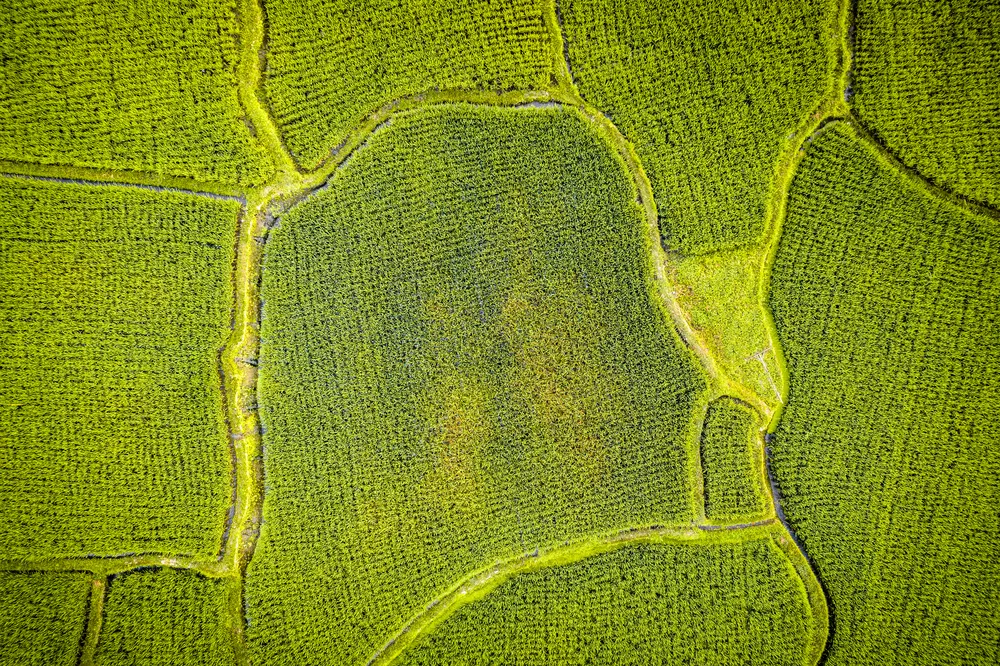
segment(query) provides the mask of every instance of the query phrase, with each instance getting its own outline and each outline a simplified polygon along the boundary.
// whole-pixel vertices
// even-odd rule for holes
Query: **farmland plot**
[[[77,0],[12,0],[0,13],[0,158],[48,164],[144,171],[245,185],[260,183],[272,167],[243,120],[237,93],[238,29],[234,0],[106,0],[81,2]]]
[[[505,664],[509,665],[570,664],[694,664],[728,666],[759,664],[801,665],[812,627],[809,607],[800,580],[780,549],[767,537],[753,541],[705,545],[660,543],[630,546],[575,562],[515,576],[481,599],[461,608],[430,633],[420,638],[395,664]]]
[[[414,614],[470,573],[503,559],[587,534],[693,519],[695,499],[689,472],[697,454],[691,424],[695,401],[704,399],[705,382],[652,294],[648,231],[626,170],[584,118],[575,111],[444,106],[398,115],[345,165],[326,186],[281,218],[269,244],[263,275],[264,320],[259,384],[267,476],[262,537],[247,575],[248,635],[255,664],[363,662]]]
[[[88,598],[91,582],[89,575],[78,573],[0,572],[0,658],[0,663],[24,666],[74,666],[77,662],[86,620]]]
[[[206,578],[192,572],[168,569],[144,569],[115,576],[109,582],[104,608],[104,619],[94,661],[96,666],[113,666],[131,664],[155,666],[230,666],[235,663],[231,622],[237,618],[226,615],[227,579]]]
[[[369,0],[345,2],[341,0],[265,0],[269,31],[266,94],[289,149],[306,168],[316,166],[346,135],[373,111],[399,98],[431,90],[472,89],[502,90],[545,87],[551,83],[555,58],[552,39],[543,18],[544,0],[514,0],[502,3],[491,0]]]
[[[764,518],[768,508],[767,492],[764,486],[763,444],[759,420],[755,412],[742,403],[724,396],[712,402],[706,415],[701,440],[701,452],[704,477],[705,507],[707,518],[715,523],[733,523],[750,522]]]
[[[664,2],[657,0],[560,0],[570,64],[575,82],[583,98],[607,114],[636,148],[652,184],[666,247],[690,254],[729,248],[758,240],[764,227],[766,206],[782,143],[819,104],[833,70],[835,2],[820,0],[800,3],[768,2]]]
[[[996,663],[1000,657],[997,582],[1000,578],[1000,531],[996,511],[1000,497],[1000,318],[1000,234],[995,221],[977,216],[915,188],[858,139],[850,127],[838,123],[812,142],[792,186],[788,216],[774,263],[770,299],[790,369],[789,402],[773,444],[773,466],[783,494],[783,507],[827,587],[836,623],[827,664],[885,664]]]
[[[231,275],[238,204],[188,195],[123,188],[83,186],[0,177],[0,411],[0,560],[151,552],[212,553],[218,550],[230,497],[231,467],[216,356],[228,333],[232,293]]]
[[[1000,63],[1000,3],[995,0],[951,0],[928,3],[917,0],[860,0],[857,9],[857,36],[855,74],[857,112],[865,122],[907,166],[914,168],[936,183],[965,196],[993,205],[1000,206],[1000,97],[996,73]]]

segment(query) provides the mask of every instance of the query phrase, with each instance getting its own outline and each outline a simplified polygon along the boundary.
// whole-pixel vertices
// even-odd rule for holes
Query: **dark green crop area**
[[[547,87],[553,77],[554,44],[544,20],[544,0],[367,0],[347,2],[316,0],[266,0],[264,4],[270,32],[265,85],[268,100],[290,151],[304,166],[314,167],[373,111],[397,99],[431,90],[474,89],[499,90]]]
[[[243,120],[237,93],[236,72],[240,43],[234,0],[88,0],[12,0],[4,3],[0,19],[0,159],[39,163],[141,171],[247,185],[261,183],[272,167]]]
[[[265,303],[260,382],[267,478],[262,539],[247,580],[249,633],[256,663],[288,663],[288,655],[329,663],[362,662],[410,617],[459,580],[490,563],[572,538],[629,527],[689,520],[692,511],[687,436],[693,406],[705,383],[652,296],[647,231],[624,167],[582,116],[573,110],[516,110],[447,106],[397,116],[359,151],[325,188],[281,218],[267,249],[262,296]]]
[[[1000,628],[996,582],[1000,579],[1000,527],[996,511],[1000,497],[1000,382],[1000,232],[996,220],[980,217],[933,198],[904,180],[843,125],[834,126],[811,144],[792,187],[788,215],[774,264],[770,299],[792,375],[788,404],[773,444],[773,463],[786,511],[827,588],[836,620],[827,664],[995,664]]]
[[[777,161],[784,142],[819,104],[833,75],[832,50],[836,5],[830,1],[786,2],[745,2],[709,0],[682,3],[652,0],[560,0],[570,67],[577,87],[585,99],[605,113],[634,145],[653,187],[665,246],[687,253],[706,253],[757,241],[762,234]]]
[[[946,0],[926,3],[920,0],[859,0],[857,10],[857,33],[855,77],[856,106],[860,117],[905,164],[955,193],[1000,207],[1000,85],[997,74],[1000,63],[1000,3],[995,0]]]
[[[688,544],[651,544],[628,547],[573,563],[515,576],[482,599],[463,607],[401,656],[398,662],[407,666],[449,664],[561,665],[578,664],[698,664],[706,666],[801,665],[811,630],[809,608],[798,577],[781,550],[768,538],[756,541],[695,546]]]
[[[767,509],[767,492],[764,486],[765,481],[759,418],[754,411],[744,404],[730,398],[720,398],[710,404],[704,421],[701,439],[701,456],[704,479],[705,509],[708,520],[719,523],[732,523],[749,522],[762,519]]]
[[[156,552],[213,554],[218,550],[231,495],[231,470],[217,356],[228,334],[232,299],[231,276],[238,204],[180,194],[0,178],[0,433],[0,552],[4,558],[40,558]]]
[[[0,572],[0,663],[24,666],[74,666],[77,662],[81,640],[84,632],[91,578],[85,573]]]
[[[99,666],[123,666],[135,664],[151,666],[228,666],[236,661],[226,605],[226,580],[206,578],[192,572],[168,569],[142,569],[115,576],[109,582],[105,600],[103,627],[93,663]]]

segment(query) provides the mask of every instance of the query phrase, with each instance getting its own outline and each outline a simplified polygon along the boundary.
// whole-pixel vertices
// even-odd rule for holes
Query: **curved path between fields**
[[[826,603],[811,568],[799,551],[789,540],[784,528],[772,518],[754,523],[721,527],[697,527],[690,525],[658,526],[623,531],[603,536],[591,537],[503,561],[476,572],[431,602],[368,660],[367,666],[385,666],[402,654],[420,636],[431,631],[460,608],[489,594],[504,582],[518,575],[550,567],[564,565],[629,546],[660,543],[680,545],[693,544],[734,543],[770,539],[779,547],[795,570],[804,587],[814,628],[805,658],[807,663],[817,663],[826,643],[828,622]]]

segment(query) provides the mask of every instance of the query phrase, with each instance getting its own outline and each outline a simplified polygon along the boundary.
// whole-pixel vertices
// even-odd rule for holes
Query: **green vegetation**
[[[577,87],[585,99],[608,115],[635,146],[653,186],[665,246],[686,253],[702,253],[757,241],[764,229],[766,209],[776,166],[785,143],[825,95],[835,64],[836,42],[833,33],[838,7],[831,1],[749,3],[728,1],[663,2],[659,0],[564,0],[559,3],[565,27],[570,66]]]
[[[233,0],[218,2],[207,0],[108,0],[84,3],[73,0],[12,0],[0,15],[0,159],[109,169],[136,170],[248,185],[262,181],[271,167],[244,121],[237,94],[238,27]]]
[[[752,404],[763,413],[770,414],[780,400],[781,369],[773,350],[760,301],[760,278],[763,261],[761,249],[754,247],[710,254],[685,256],[671,255],[668,266],[669,278],[679,306],[689,320],[693,334],[710,353],[731,383],[726,389]]]
[[[227,336],[232,296],[231,276],[238,203],[182,194],[115,187],[94,187],[0,177],[0,349],[0,525],[0,560],[153,552],[216,553],[231,500],[231,469],[217,355]]]
[[[995,0],[948,0],[928,3],[920,0],[858,0],[857,13],[855,71],[856,108],[861,118],[907,166],[961,195],[996,206],[1000,205],[1000,96],[996,73],[1000,63],[1000,3]]]
[[[1000,664],[998,475],[1000,415],[1000,129],[996,94],[1000,5],[964,1],[798,0],[785,1],[435,0],[112,0],[15,2],[0,13],[0,506],[0,663],[226,665],[447,663]],[[762,438],[765,421],[776,479],[784,516],[769,494]]]
[[[263,532],[247,578],[249,634],[255,664],[281,663],[290,653],[305,661],[346,663],[365,660],[417,611],[465,577],[491,563],[571,538],[636,526],[692,520],[696,498],[688,470],[697,463],[690,418],[706,387],[690,356],[680,345],[654,293],[648,252],[652,242],[626,170],[583,116],[572,110],[440,106],[398,115],[336,173],[329,185],[283,216],[269,243],[261,294],[265,303],[259,383],[267,474]]]
[[[787,216],[774,264],[770,299],[792,378],[789,401],[773,442],[773,467],[782,492],[783,507],[825,583],[837,619],[826,664],[890,664],[997,663],[999,656],[996,580],[1000,580],[1000,525],[997,521],[1000,457],[995,435],[1000,429],[1000,320],[1000,232],[995,221],[966,211],[905,180],[845,123],[834,124],[811,144],[792,186]]]
[[[22,666],[76,666],[83,635],[91,578],[85,574],[0,573],[0,663]]]
[[[94,660],[96,666],[139,664],[151,666],[232,666],[235,662],[232,631],[226,612],[227,580],[207,577],[181,570],[163,569],[142,569],[113,577],[108,584],[103,625]]]
[[[757,414],[744,404],[727,396],[710,403],[705,419],[701,440],[701,452],[704,477],[705,508],[707,518],[714,523],[745,523],[763,519],[769,512],[765,476],[761,427]]]
[[[544,0],[493,1],[489,0],[372,0],[346,2],[325,0],[265,0],[269,33],[265,90],[288,147],[302,165],[315,168],[369,114],[401,97],[436,90],[469,89],[505,90],[546,87],[555,75],[556,52],[544,15]]]
[[[515,576],[484,597],[458,609],[434,631],[422,637],[397,661],[403,664],[683,664],[731,666],[742,664],[802,665],[813,625],[802,584],[784,554],[768,537],[762,540],[705,545],[664,543],[630,546],[575,562]]]

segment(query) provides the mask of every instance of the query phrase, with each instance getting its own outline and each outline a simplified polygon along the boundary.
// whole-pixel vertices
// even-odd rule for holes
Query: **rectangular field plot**
[[[27,162],[141,171],[229,183],[251,184],[261,182],[272,167],[244,122],[238,98],[236,70],[240,55],[235,0],[44,0],[6,0],[0,18],[0,158]]]
[[[707,519],[715,523],[730,523],[751,522],[764,518],[768,506],[764,475],[763,442],[759,430],[761,425],[757,414],[743,403],[727,397],[711,402],[706,416],[701,439],[701,449]]]
[[[148,666],[233,666],[236,662],[234,650],[234,628],[230,625],[238,618],[226,608],[231,579],[207,578],[189,571],[169,569],[143,569],[114,576],[109,580],[104,607],[104,617],[94,660],[95,666],[123,666],[137,664]]]
[[[266,0],[264,4],[269,26],[265,91],[289,149],[305,167],[315,166],[373,111],[399,98],[432,90],[537,88],[550,85],[553,69],[553,42],[543,19],[545,4],[542,0],[509,0],[501,3],[488,0],[356,0],[349,2],[334,0]]]
[[[796,572],[779,548],[766,538],[752,542],[708,545],[680,544],[647,544],[627,547],[574,562],[514,576],[481,599],[462,607],[419,639],[394,662],[409,666],[447,664],[496,664],[533,666],[583,664],[695,664],[707,666],[802,665],[813,627],[809,606]]]
[[[441,106],[396,116],[321,190],[282,217],[267,248],[262,295],[265,301],[259,383],[267,476],[261,542],[247,575],[249,634],[255,664],[281,663],[287,653],[318,663],[363,662],[412,616],[456,582],[495,561],[578,536],[694,519],[694,403],[703,397],[705,382],[653,294],[649,230],[636,203],[636,190],[623,165],[582,115],[570,110]]]
[[[89,575],[78,573],[0,572],[0,663],[21,666],[75,666],[78,662],[82,640],[87,620],[88,600],[92,583]]]
[[[0,559],[36,558],[152,552],[212,553],[218,550],[231,493],[231,469],[217,355],[229,332],[232,297],[231,275],[239,204],[190,195],[0,178],[0,439]]]
[[[1000,446],[1000,231],[995,220],[979,217],[914,187],[843,124],[834,125],[811,144],[792,186],[787,219],[774,264],[770,299],[790,370],[789,401],[772,444],[772,467],[781,489],[783,509],[824,581],[836,619],[827,664],[995,664],[1000,657],[997,582],[1000,578]]]

